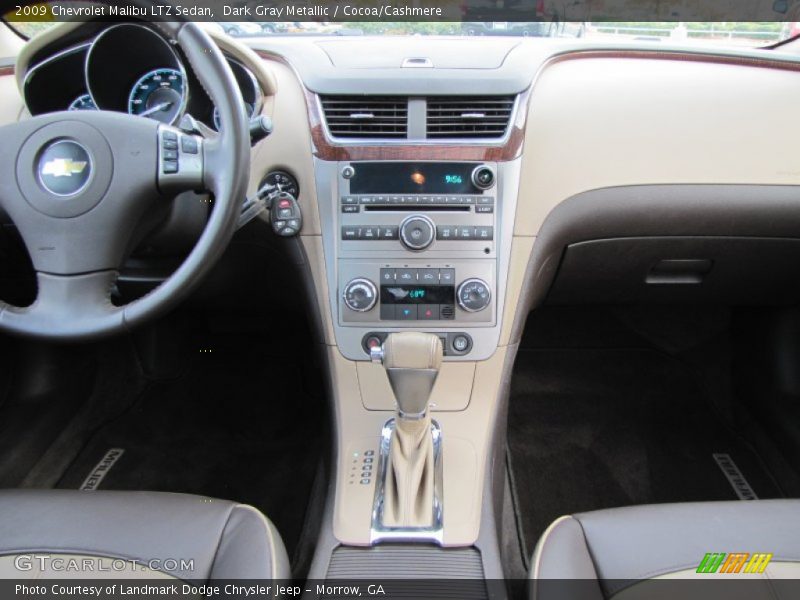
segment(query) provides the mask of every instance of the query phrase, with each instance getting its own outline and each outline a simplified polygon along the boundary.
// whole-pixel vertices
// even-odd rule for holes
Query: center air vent
[[[322,107],[330,134],[334,137],[345,138],[403,138],[407,137],[408,101],[407,97],[387,96],[335,96],[327,95],[320,97]]]
[[[505,134],[513,111],[515,96],[432,96],[427,99],[427,138],[500,138]]]

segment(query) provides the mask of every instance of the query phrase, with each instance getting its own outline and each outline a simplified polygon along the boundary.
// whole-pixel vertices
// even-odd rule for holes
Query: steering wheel
[[[219,112],[222,125],[218,137],[203,139],[146,118],[104,111],[79,111],[52,113],[0,127],[0,203],[18,228],[36,271],[38,293],[34,304],[22,308],[0,302],[0,330],[33,337],[64,340],[90,339],[123,331],[171,309],[193,289],[225,249],[234,232],[249,178],[250,156],[249,133],[240,90],[224,56],[207,34],[192,22],[154,23],[167,39],[178,44]],[[207,191],[214,196],[213,208],[201,237],[180,267],[154,291],[124,306],[113,306],[110,294],[132,240],[135,225],[156,202],[167,202],[186,190]]]

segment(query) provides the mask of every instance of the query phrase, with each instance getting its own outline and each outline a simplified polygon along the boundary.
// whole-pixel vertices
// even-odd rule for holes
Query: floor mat
[[[279,346],[234,336],[230,339],[216,339],[205,352],[199,352],[184,375],[174,380],[151,383],[130,411],[98,430],[59,482],[58,488],[77,489],[111,448],[125,450],[99,485],[99,489],[168,491],[200,494],[252,504],[268,515],[281,533],[291,557],[301,532],[313,481],[322,448],[324,410],[316,393],[307,389],[309,378],[304,366],[290,357],[299,355],[281,351]]]
[[[512,380],[509,421],[509,451],[524,545],[529,553],[546,527],[559,516],[570,513],[637,504],[688,501],[737,500],[738,495],[712,455],[728,453],[759,498],[781,497],[781,491],[749,446],[727,429],[704,399],[702,389],[684,364],[662,353],[645,349],[623,350],[612,349],[580,350],[537,349],[519,351]]]

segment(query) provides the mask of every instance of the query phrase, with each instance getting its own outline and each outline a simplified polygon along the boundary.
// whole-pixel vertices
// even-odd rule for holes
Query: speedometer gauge
[[[174,123],[182,111],[185,103],[186,95],[185,81],[181,72],[175,69],[167,68],[160,68],[147,73],[138,80],[131,89],[128,104],[128,112],[133,115],[151,118],[167,124]]]
[[[97,108],[90,94],[83,94],[72,101],[68,108],[69,111],[86,110],[96,110]]]

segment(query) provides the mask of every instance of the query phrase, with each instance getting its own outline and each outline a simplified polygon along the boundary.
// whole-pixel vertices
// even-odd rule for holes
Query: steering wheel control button
[[[377,302],[377,288],[370,280],[362,278],[357,278],[352,280],[347,284],[343,293],[343,299],[347,307],[351,310],[358,312],[366,312],[372,309]]]
[[[468,312],[478,312],[484,310],[489,304],[491,300],[491,292],[487,283],[480,279],[468,279],[460,284],[457,291],[457,300],[460,308]]]
[[[400,239],[404,246],[411,250],[418,251],[424,250],[432,243],[436,236],[436,228],[433,222],[428,217],[421,215],[412,215],[403,220],[400,226],[399,231]]]
[[[191,154],[197,154],[199,151],[199,145],[197,139],[193,137],[185,135],[181,137],[181,149],[184,153]]]
[[[282,237],[290,237],[295,235],[302,229],[302,216],[297,198],[286,192],[279,192],[272,198],[272,202],[270,210],[270,219],[272,224],[273,232]]]
[[[38,171],[39,180],[45,190],[56,196],[74,196],[86,188],[93,172],[92,159],[87,149],[77,142],[70,140],[59,140],[46,147],[39,158]]]
[[[160,186],[166,187],[201,190],[203,183],[202,137],[180,132],[176,129],[163,125],[159,127]],[[189,152],[187,148],[194,151]]]

